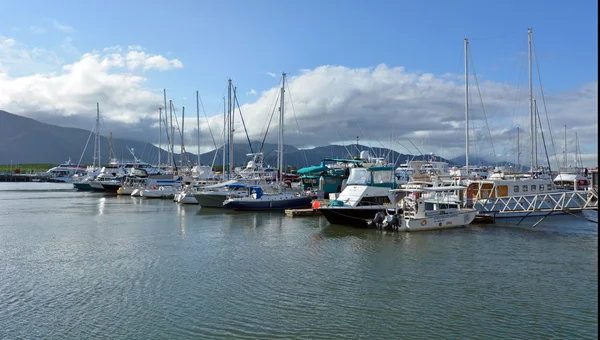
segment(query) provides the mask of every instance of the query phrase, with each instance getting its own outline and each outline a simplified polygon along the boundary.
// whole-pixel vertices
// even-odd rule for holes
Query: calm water
[[[290,218],[278,213],[238,213],[200,210],[195,206],[179,206],[173,202],[68,191],[69,185],[38,183],[0,183],[0,339],[85,339],[89,338],[130,339],[290,338],[331,339],[344,337],[368,339],[451,338],[471,339],[598,338],[598,226],[576,218],[559,220],[552,226],[534,228],[479,226],[439,232],[396,234],[328,225],[321,217]]]

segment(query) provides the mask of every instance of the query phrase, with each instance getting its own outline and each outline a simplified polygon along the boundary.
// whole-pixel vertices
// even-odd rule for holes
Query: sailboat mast
[[[98,155],[99,151],[98,149],[99,143],[99,103],[97,103],[97,114],[95,132],[94,153],[93,158],[93,162],[92,166],[94,167],[96,166],[96,162],[98,162],[98,167],[100,167],[100,163]]]
[[[533,112],[534,120],[534,139],[535,159],[535,168],[537,169],[539,165],[538,162],[538,139],[537,134],[538,128],[537,123],[538,125],[537,108],[537,102],[534,98],[534,108]]]
[[[564,163],[564,167],[566,168],[568,164],[567,151],[567,125],[565,125],[564,128]]]
[[[466,146],[466,157],[465,166],[466,164],[467,178],[469,175],[469,88],[468,65],[468,40],[466,37],[464,40],[465,66],[465,116],[466,126],[465,130]]]
[[[518,172],[521,172],[520,157],[520,129],[521,128],[517,127],[517,165],[519,168]]]
[[[224,96],[223,98],[224,112],[223,121],[224,125],[223,126],[223,148],[222,155],[223,153],[222,162],[222,173],[223,179],[225,178],[226,152],[226,145],[227,147],[226,138],[227,140],[226,129],[227,128],[226,119],[227,115],[226,110],[227,110],[226,105],[226,100]]]
[[[182,117],[181,134],[180,132],[181,138],[181,148],[180,163],[183,168],[184,162],[184,122],[185,112],[185,108],[183,105],[182,110]]]
[[[280,127],[279,132],[279,143],[278,148],[279,148],[278,152],[279,156],[278,160],[279,180],[280,183],[283,182],[283,176],[284,172],[283,163],[283,159],[284,129],[283,125],[284,119],[284,104],[285,82],[286,74],[285,71],[282,75],[282,82],[280,104],[280,118],[279,123]]]
[[[100,124],[99,117],[99,105],[97,102],[97,116],[98,130],[97,134],[98,142],[98,166],[101,167],[101,139],[99,133],[100,129],[99,128]],[[110,163],[110,158],[109,161]]]
[[[174,138],[173,117],[173,107],[172,100],[169,100],[169,115],[170,135],[171,135],[170,140],[170,150],[171,152],[170,163],[173,168],[173,170],[176,166],[175,162],[174,149]]]
[[[200,127],[199,108],[199,95],[198,91],[196,91],[196,95],[197,113],[197,165],[199,166],[201,165],[200,160]]]
[[[531,152],[530,159],[530,173],[533,174],[534,168],[534,137],[533,104],[533,88],[532,83],[533,85],[532,70],[532,42],[531,37],[532,33],[532,29],[528,27],[528,54],[529,76],[529,103],[530,125],[530,148]]]
[[[232,157],[231,153],[232,149],[232,141],[233,137],[232,132],[232,117],[231,113],[232,109],[232,81],[230,78],[228,81],[228,151],[227,149],[228,160],[227,179],[229,180],[231,176]]]
[[[162,148],[161,140],[162,130],[161,132],[162,126],[162,115],[159,120],[159,148],[160,148],[159,152],[159,156],[158,160],[159,166],[160,168],[161,161],[160,152],[161,154]],[[167,89],[163,89],[164,98],[164,102],[165,116],[166,118],[167,110],[166,90]]]

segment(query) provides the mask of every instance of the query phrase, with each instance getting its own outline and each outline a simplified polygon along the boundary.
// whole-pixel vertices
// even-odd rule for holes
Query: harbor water
[[[330,225],[322,216],[289,218],[283,213],[241,213],[179,205],[169,200],[157,200],[72,191],[70,184],[46,183],[0,183],[0,339],[337,339],[341,338],[384,339],[452,338],[461,339],[598,339],[598,225],[573,216],[550,218],[537,228],[494,225],[472,225],[466,228],[420,233],[397,233]]]

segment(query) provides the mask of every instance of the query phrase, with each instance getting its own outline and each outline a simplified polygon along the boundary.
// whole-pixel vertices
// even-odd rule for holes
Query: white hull
[[[463,227],[471,223],[475,218],[477,214],[477,210],[467,209],[469,210],[451,212],[446,214],[432,214],[424,218],[408,218],[402,219],[402,224],[398,230],[401,231],[419,231],[436,230]]]
[[[180,193],[176,195],[174,199],[175,201],[181,204],[199,204],[193,194],[189,193]]]
[[[141,192],[141,196],[145,198],[173,198],[175,194],[174,190],[172,188],[168,187],[161,187],[164,189],[145,189]]]

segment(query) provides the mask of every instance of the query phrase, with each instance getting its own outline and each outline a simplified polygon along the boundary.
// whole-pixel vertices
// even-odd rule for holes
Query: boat
[[[357,159],[324,158],[319,166],[312,166],[299,169],[296,174],[300,175],[301,187],[304,191],[310,191],[322,193],[324,197],[329,197],[330,194],[339,194],[345,187],[351,168],[360,167],[367,167],[377,165],[385,165],[383,159],[371,157],[368,151],[362,151]]]
[[[243,197],[234,197],[226,199],[223,203],[224,208],[233,210],[252,211],[299,209],[310,208],[313,197],[305,195],[299,192],[295,193],[285,192],[269,194],[264,194],[262,188],[258,186],[252,186],[248,188],[248,194]]]
[[[207,186],[201,191],[194,193],[194,197],[199,205],[204,208],[223,208],[223,202],[229,198],[234,197],[244,197],[248,195],[246,184],[233,180],[225,182]]]
[[[283,147],[284,143],[283,139],[284,105],[284,97],[286,85],[286,74],[282,73],[282,82],[280,98],[280,108],[278,152],[278,170],[277,183],[276,187],[279,192],[271,194],[264,194],[262,186],[251,186],[248,191],[249,195],[242,197],[228,197],[223,203],[223,207],[227,209],[240,210],[279,210],[305,208],[309,208],[314,197],[305,194],[300,191],[296,192],[289,192],[283,185],[287,186],[283,172],[284,168],[283,164]]]
[[[72,163],[70,157],[67,161],[61,164],[46,171],[46,173],[50,176],[48,180],[50,182],[54,182],[73,183],[73,175],[84,174],[86,170],[86,166],[80,166]]]
[[[367,227],[366,221],[372,219],[377,212],[387,212],[392,214],[396,212],[396,203],[400,201],[400,194],[390,191],[390,189],[397,189],[396,177],[393,166],[374,166],[367,168],[352,168],[349,175],[346,186],[337,199],[331,200],[327,206],[321,206],[317,209],[323,214],[330,224],[346,225],[350,226]]]
[[[407,192],[402,200],[400,212],[394,215],[388,214],[381,223],[372,223],[377,220],[378,215],[371,223],[371,225],[376,224],[378,228],[391,228],[398,231],[421,231],[445,229],[463,227],[471,223],[477,215],[477,210],[472,208],[463,208],[460,198],[466,187],[462,186],[444,186],[440,187],[429,187],[401,189],[391,190],[394,191]]]
[[[588,178],[586,174],[586,169],[577,167],[563,167],[559,168],[559,172],[553,180],[554,185],[557,189],[568,190],[584,190],[588,187],[590,183]]]

